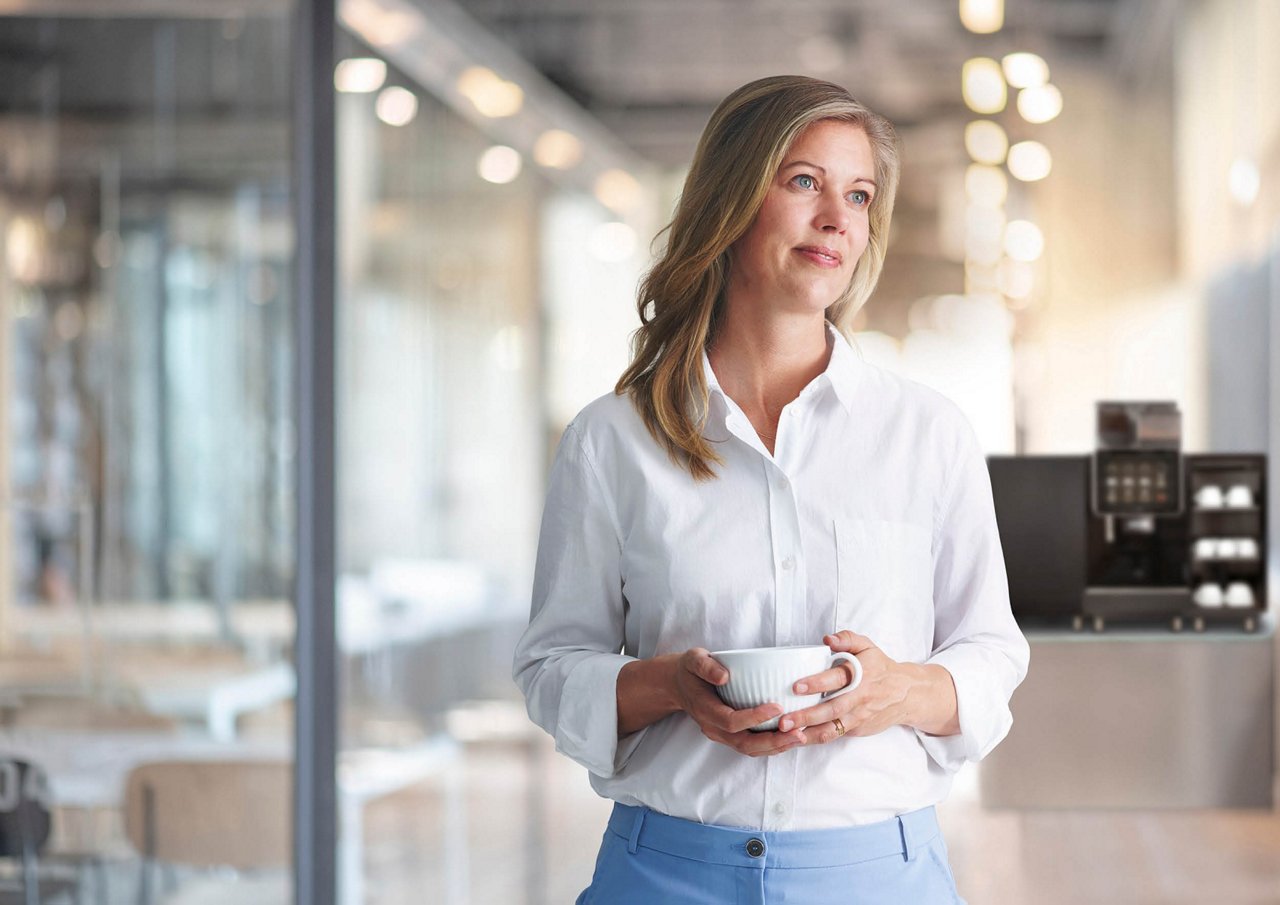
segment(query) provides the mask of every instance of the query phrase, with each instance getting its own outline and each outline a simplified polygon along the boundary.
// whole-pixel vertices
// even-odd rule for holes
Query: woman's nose
[[[850,221],[850,213],[847,209],[843,198],[837,195],[824,195],[818,210],[816,226],[821,230],[842,233],[847,229]]]

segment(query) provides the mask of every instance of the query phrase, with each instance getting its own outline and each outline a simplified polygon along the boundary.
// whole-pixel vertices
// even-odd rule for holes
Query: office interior
[[[1172,524],[1168,513],[1106,515],[1102,402],[1127,403],[1135,422],[1175,411],[1170,478],[1178,499],[1176,605],[1117,611],[1112,600],[1047,607],[1027,575],[1066,561],[1032,544],[1005,543],[1017,613],[1032,644],[1031,674],[1013,698],[1014,729],[989,759],[964,768],[940,813],[960,891],[970,903],[1280,903],[1275,612],[1280,576],[1276,486],[1280,478],[1280,8],[1270,0],[344,0],[331,4],[333,86],[331,216],[312,225],[332,237],[333,350],[317,354],[333,378],[332,614],[328,648],[300,630],[298,494],[311,436],[300,413],[297,357],[317,353],[299,327],[298,74],[300,0],[0,0],[0,800],[1,827],[22,816],[27,848],[0,832],[0,902],[95,902],[275,902],[410,903],[569,902],[587,885],[609,806],[527,718],[510,676],[510,653],[526,619],[546,471],[563,428],[583,405],[614,388],[638,322],[634,297],[706,119],[721,97],[752,78],[789,71],[835,80],[898,126],[904,167],[884,277],[854,326],[863,358],[942,391],[965,411],[990,457],[1000,519],[1061,530],[1082,563],[1125,530],[1150,541]],[[302,718],[336,740],[331,802],[297,777]],[[313,799],[334,843],[325,853],[294,847],[294,818]],[[1033,500],[1000,476],[1009,462],[1039,462],[1058,476]],[[300,658],[331,655],[335,694],[301,695]],[[1228,513],[1232,488],[1244,484],[1249,501]]]

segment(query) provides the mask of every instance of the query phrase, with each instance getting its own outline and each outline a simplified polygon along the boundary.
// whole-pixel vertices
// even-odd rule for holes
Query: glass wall
[[[29,763],[47,778],[39,804],[52,809],[52,833],[42,849],[45,894],[66,882],[107,903],[200,892],[214,900],[289,901],[292,702],[294,457],[291,286],[290,26],[286,4],[224,18],[141,17],[133,4],[95,3],[91,17],[26,15],[0,19],[0,392],[0,760]],[[212,816],[214,799],[226,806],[227,824]]]
[[[338,866],[343,902],[418,902],[425,888],[441,903],[562,901],[549,865],[581,854],[561,851],[552,830],[562,805],[543,796],[553,743],[527,720],[510,674],[512,648],[526,621],[549,454],[567,422],[586,402],[610,390],[625,364],[634,286],[646,253],[639,235],[652,195],[639,175],[591,158],[603,150],[570,115],[557,119],[559,96],[508,61],[491,57],[433,5],[395,19],[394,40],[378,40],[387,31],[354,6],[337,41],[338,432],[338,635],[341,706],[340,763],[377,765],[376,780],[338,783],[342,836],[360,835]],[[574,154],[552,154],[549,132]],[[432,34],[431,47],[414,41]]]

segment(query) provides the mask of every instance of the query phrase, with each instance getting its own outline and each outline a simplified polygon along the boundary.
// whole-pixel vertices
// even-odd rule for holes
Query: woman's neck
[[[761,433],[776,433],[777,420],[783,408],[798,396],[809,383],[826,369],[831,354],[825,319],[821,316],[803,317],[792,314],[761,319],[735,316],[732,310],[726,310],[716,334],[707,349],[708,357],[721,387],[748,415]]]

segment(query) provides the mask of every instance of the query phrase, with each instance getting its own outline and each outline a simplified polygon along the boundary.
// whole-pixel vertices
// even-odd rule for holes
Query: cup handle
[[[847,686],[823,695],[823,700],[827,700],[853,690],[860,684],[863,674],[863,670],[859,661],[856,656],[848,652],[836,652],[830,657],[827,668],[831,668],[841,662],[847,662],[853,669],[853,679]]]

